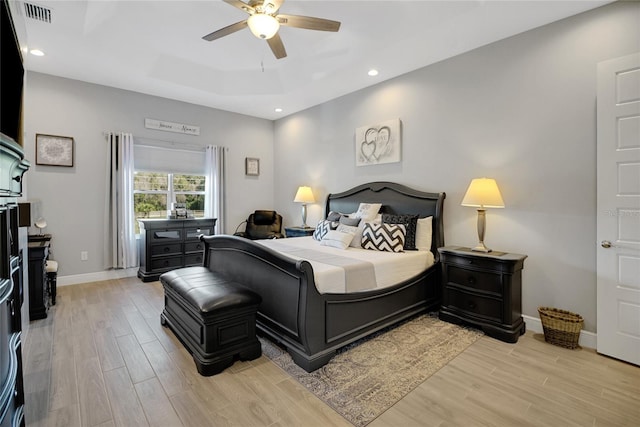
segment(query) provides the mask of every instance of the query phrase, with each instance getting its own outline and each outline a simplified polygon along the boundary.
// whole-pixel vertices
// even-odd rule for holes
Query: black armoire
[[[21,196],[23,175],[29,167],[29,162],[24,160],[22,147],[0,132],[0,427],[17,426],[24,426],[24,395],[22,367],[21,327],[22,329],[21,309],[23,301],[23,251],[19,244],[18,232],[19,214],[15,197]]]
[[[22,137],[22,106],[23,78],[24,72],[21,53],[13,24],[9,2],[2,0],[0,4],[0,62],[2,66],[0,74],[0,427],[25,426],[24,409],[24,394],[22,368],[22,356],[21,331],[22,327],[21,310],[23,302],[23,268],[26,251],[21,248],[18,235],[19,219],[17,199],[22,193],[22,179],[30,164],[25,158],[22,146],[18,144]]]

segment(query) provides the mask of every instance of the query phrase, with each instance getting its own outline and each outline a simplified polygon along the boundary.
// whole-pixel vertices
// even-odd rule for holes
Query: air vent
[[[51,9],[50,9],[31,3],[24,2],[26,17],[43,22],[47,23],[51,23],[51,17],[52,13]]]

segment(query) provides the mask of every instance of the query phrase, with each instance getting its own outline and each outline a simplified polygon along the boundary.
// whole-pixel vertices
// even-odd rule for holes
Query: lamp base
[[[492,252],[492,249],[487,248],[484,244],[485,243],[480,242],[476,247],[472,248],[472,251],[487,253]]]

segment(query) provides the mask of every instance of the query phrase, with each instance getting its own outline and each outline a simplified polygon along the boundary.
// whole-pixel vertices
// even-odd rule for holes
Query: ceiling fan
[[[258,38],[265,39],[277,59],[283,58],[287,56],[283,43],[278,33],[279,27],[284,26],[323,31],[338,32],[341,22],[319,18],[294,15],[279,14],[278,11],[285,0],[251,0],[247,3],[237,0],[223,0],[227,3],[246,12],[250,15],[247,19],[228,26],[204,36],[203,40],[212,41],[241,30],[248,26],[252,33]]]

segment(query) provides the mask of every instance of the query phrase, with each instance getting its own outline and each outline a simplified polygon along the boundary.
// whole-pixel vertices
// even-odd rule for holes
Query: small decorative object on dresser
[[[521,313],[521,302],[522,286],[521,273],[526,255],[493,251],[489,253],[475,252],[470,248],[450,246],[438,248],[441,257],[443,290],[442,305],[439,314],[440,319],[454,323],[475,325],[480,328],[488,335],[506,342],[515,343],[525,331],[525,325]]]
[[[285,233],[286,237],[295,237],[312,236],[315,229],[316,228],[310,227],[301,227],[298,226],[294,227],[285,227]]]

